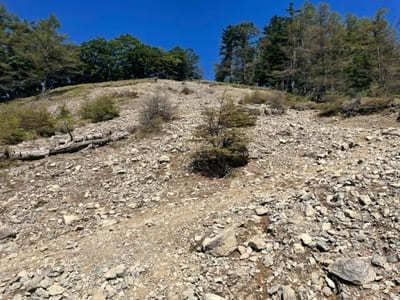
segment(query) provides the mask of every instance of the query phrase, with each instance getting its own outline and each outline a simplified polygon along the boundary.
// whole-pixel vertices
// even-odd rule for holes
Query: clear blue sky
[[[62,24],[62,32],[70,34],[70,40],[77,43],[99,36],[109,39],[128,32],[145,43],[169,49],[176,45],[186,48],[192,48],[201,56],[201,66],[207,79],[213,79],[213,64],[218,61],[218,50],[222,29],[230,24],[234,24],[244,21],[254,21],[260,29],[267,23],[270,17],[276,14],[284,14],[290,0],[286,1],[272,0],[145,0],[139,1],[133,0],[0,0],[12,12],[17,14],[24,19],[33,20],[46,17],[53,12],[60,20]],[[391,9],[390,20],[394,22],[400,19],[400,0],[327,0],[332,9],[342,13],[351,12],[360,16],[371,16],[379,8],[383,6]],[[294,0],[297,7],[304,1]],[[310,1],[315,4],[321,1]]]

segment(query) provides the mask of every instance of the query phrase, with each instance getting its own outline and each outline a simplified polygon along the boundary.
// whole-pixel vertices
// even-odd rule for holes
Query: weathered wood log
[[[64,145],[59,146],[53,149],[50,149],[50,155],[56,155],[66,153],[72,153],[77,152],[91,145],[98,146],[103,146],[111,142],[111,138],[103,138],[105,139],[89,140],[85,141],[76,143],[77,142],[71,142]]]
[[[6,159],[28,161],[36,160],[55,155],[67,153],[72,153],[77,152],[86,148],[90,146],[94,146],[101,147],[115,141],[121,140],[127,137],[130,133],[123,131],[122,132],[118,132],[103,138],[101,134],[95,134],[88,136],[86,136],[84,140],[81,136],[78,140],[71,141],[65,144],[60,145],[54,148],[49,149],[29,150],[15,150],[8,152],[7,158],[3,152],[3,156],[0,152],[0,158]]]
[[[29,161],[42,159],[48,156],[49,156],[49,150],[47,149],[38,149],[40,150],[36,150],[10,151],[8,155],[10,159],[15,160],[20,160]]]

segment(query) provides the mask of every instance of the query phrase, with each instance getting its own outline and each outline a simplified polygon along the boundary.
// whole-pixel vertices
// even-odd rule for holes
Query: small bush
[[[318,105],[319,104],[309,101],[311,102],[300,102],[294,103],[290,105],[290,108],[294,110],[301,111],[312,110],[317,109]]]
[[[0,119],[2,120],[0,123],[0,143],[5,144],[17,144],[25,140],[32,139],[39,136],[44,137],[48,137],[54,135],[56,128],[56,120],[46,108],[39,106],[40,107],[26,106],[27,107],[13,105],[4,105],[0,107]]]
[[[322,106],[319,116],[323,117],[327,117],[336,115],[340,115],[344,117],[351,117],[359,115],[367,115],[376,113],[384,111],[392,107],[393,101],[389,99],[379,98],[357,98],[350,101],[344,101],[344,100],[326,104]]]
[[[72,118],[72,114],[68,108],[65,103],[63,104],[62,104],[58,111],[58,113],[56,117],[59,120],[63,120],[70,119]]]
[[[266,109],[266,114],[277,114],[277,115],[286,113],[287,107],[287,97],[282,93],[277,93],[256,91],[249,94],[243,99],[242,104],[264,104],[269,106],[267,110]]]
[[[110,120],[114,118],[119,116],[119,110],[112,99],[103,96],[93,100],[87,102],[82,105],[80,109],[80,114],[81,118],[89,120],[94,123]]]
[[[148,133],[153,132],[158,129],[163,122],[168,122],[172,120],[176,117],[177,107],[172,104],[166,96],[157,95],[147,99],[143,104],[141,112],[140,111],[139,121],[141,126],[141,130]]]
[[[218,108],[205,108],[202,114],[203,118],[203,122],[197,129],[195,135],[201,144],[201,149],[193,155],[192,170],[208,177],[214,177],[221,178],[229,174],[232,169],[246,165],[248,162],[249,156],[247,146],[249,141],[241,128],[247,126],[254,125],[255,120],[245,113],[240,110],[240,108],[231,101],[226,102],[225,97],[223,97],[220,102]],[[237,117],[239,110],[241,118]]]
[[[56,124],[57,131],[58,131],[65,134],[69,134],[71,138],[71,140],[73,139],[72,135],[72,131],[73,131],[77,123],[77,122],[68,108],[65,103],[59,108],[56,118],[57,120],[57,126]]]
[[[194,93],[195,92],[187,87],[184,87],[181,92],[181,93],[185,95],[189,95]]]

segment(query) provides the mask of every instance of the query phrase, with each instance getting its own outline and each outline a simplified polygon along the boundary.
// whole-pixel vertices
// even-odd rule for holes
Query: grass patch
[[[88,101],[81,105],[79,113],[82,119],[89,120],[94,123],[110,120],[114,118],[119,116],[119,109],[116,105],[112,99],[107,96],[102,96],[92,100]]]
[[[46,108],[42,106],[37,106],[30,105],[24,106],[13,104],[2,104],[0,107],[0,119],[2,120],[0,123],[0,144],[12,145],[17,144],[23,141],[40,137],[48,137],[54,135],[56,131],[56,120]]]

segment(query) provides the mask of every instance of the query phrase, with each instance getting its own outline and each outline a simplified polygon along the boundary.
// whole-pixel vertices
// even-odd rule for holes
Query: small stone
[[[260,208],[256,208],[255,213],[256,211],[256,215],[260,216],[264,216],[264,215],[268,214],[269,211],[267,207],[258,207]]]
[[[331,230],[332,226],[331,223],[323,223],[321,227],[322,229],[322,231],[327,231]]]
[[[92,300],[106,300],[106,296],[104,294],[102,290],[99,290],[95,291],[91,299]]]
[[[58,284],[55,284],[53,285],[47,290],[50,296],[55,296],[60,295],[64,293],[65,289]]]
[[[331,294],[333,294],[331,289],[329,287],[324,287],[322,290],[322,294],[323,292],[324,296],[329,297],[333,295]]]
[[[321,251],[322,252],[328,252],[330,249],[329,245],[324,241],[320,240],[316,243],[316,245],[317,249]]]
[[[325,280],[327,284],[331,289],[335,289],[336,287],[336,286],[333,280],[332,280],[328,277],[326,275]]]
[[[103,221],[102,224],[103,227],[110,227],[117,224],[118,222],[116,220],[112,219],[107,219]]]
[[[269,255],[265,256],[263,259],[263,263],[265,267],[269,267],[273,265],[274,263],[273,257]]]
[[[266,244],[261,236],[254,236],[248,243],[248,244],[252,249],[256,251],[260,251],[266,248]]]
[[[184,300],[198,300],[198,299],[195,295],[195,291],[192,289],[188,289],[186,290],[182,293],[182,295]]]
[[[126,269],[125,265],[121,265],[123,264],[120,265],[115,268],[115,272],[118,277],[123,277],[126,271]]]
[[[295,243],[294,245],[294,249],[295,253],[300,254],[305,253],[305,250],[303,246],[299,243]]]
[[[45,278],[40,282],[40,286],[44,289],[46,289],[50,287],[53,283],[50,279],[46,278]]]
[[[280,287],[279,285],[275,285],[268,289],[268,291],[267,291],[270,296],[274,295],[275,294],[279,291]]]
[[[348,217],[352,218],[353,219],[360,219],[360,217],[358,213],[353,210],[349,209],[345,209],[344,212],[344,214]]]
[[[315,245],[315,244],[312,239],[312,238],[309,234],[305,233],[303,235],[302,233],[299,237],[303,244],[304,245],[310,247],[316,246]]]
[[[372,201],[371,200],[369,196],[367,195],[363,195],[358,199],[360,199],[360,203],[365,206],[366,206],[370,205]]]
[[[168,163],[170,162],[170,158],[168,156],[164,155],[162,156],[158,159],[159,164],[160,163]]]
[[[206,300],[223,300],[226,298],[223,298],[217,295],[208,293],[209,294],[205,294],[203,299]]]
[[[70,225],[75,222],[78,221],[79,221],[80,218],[76,216],[72,215],[64,215],[63,218],[64,222],[66,225]]]
[[[383,268],[387,267],[386,266],[386,258],[382,256],[376,255],[374,255],[371,260],[372,265]]]
[[[40,279],[37,277],[35,277],[30,280],[24,283],[25,289],[29,292],[30,292],[34,291],[40,287]]]
[[[105,279],[108,280],[116,279],[117,278],[117,274],[115,270],[113,269],[109,270],[104,274]]]
[[[282,300],[297,300],[297,298],[295,293],[293,289],[289,286],[284,286],[282,289]]]
[[[398,263],[400,261],[398,256],[394,255],[390,255],[392,256],[388,256],[386,259],[388,263]]]
[[[312,206],[308,204],[307,206],[306,204],[305,212],[305,216],[307,217],[311,217],[315,215],[315,211],[313,207]]]

